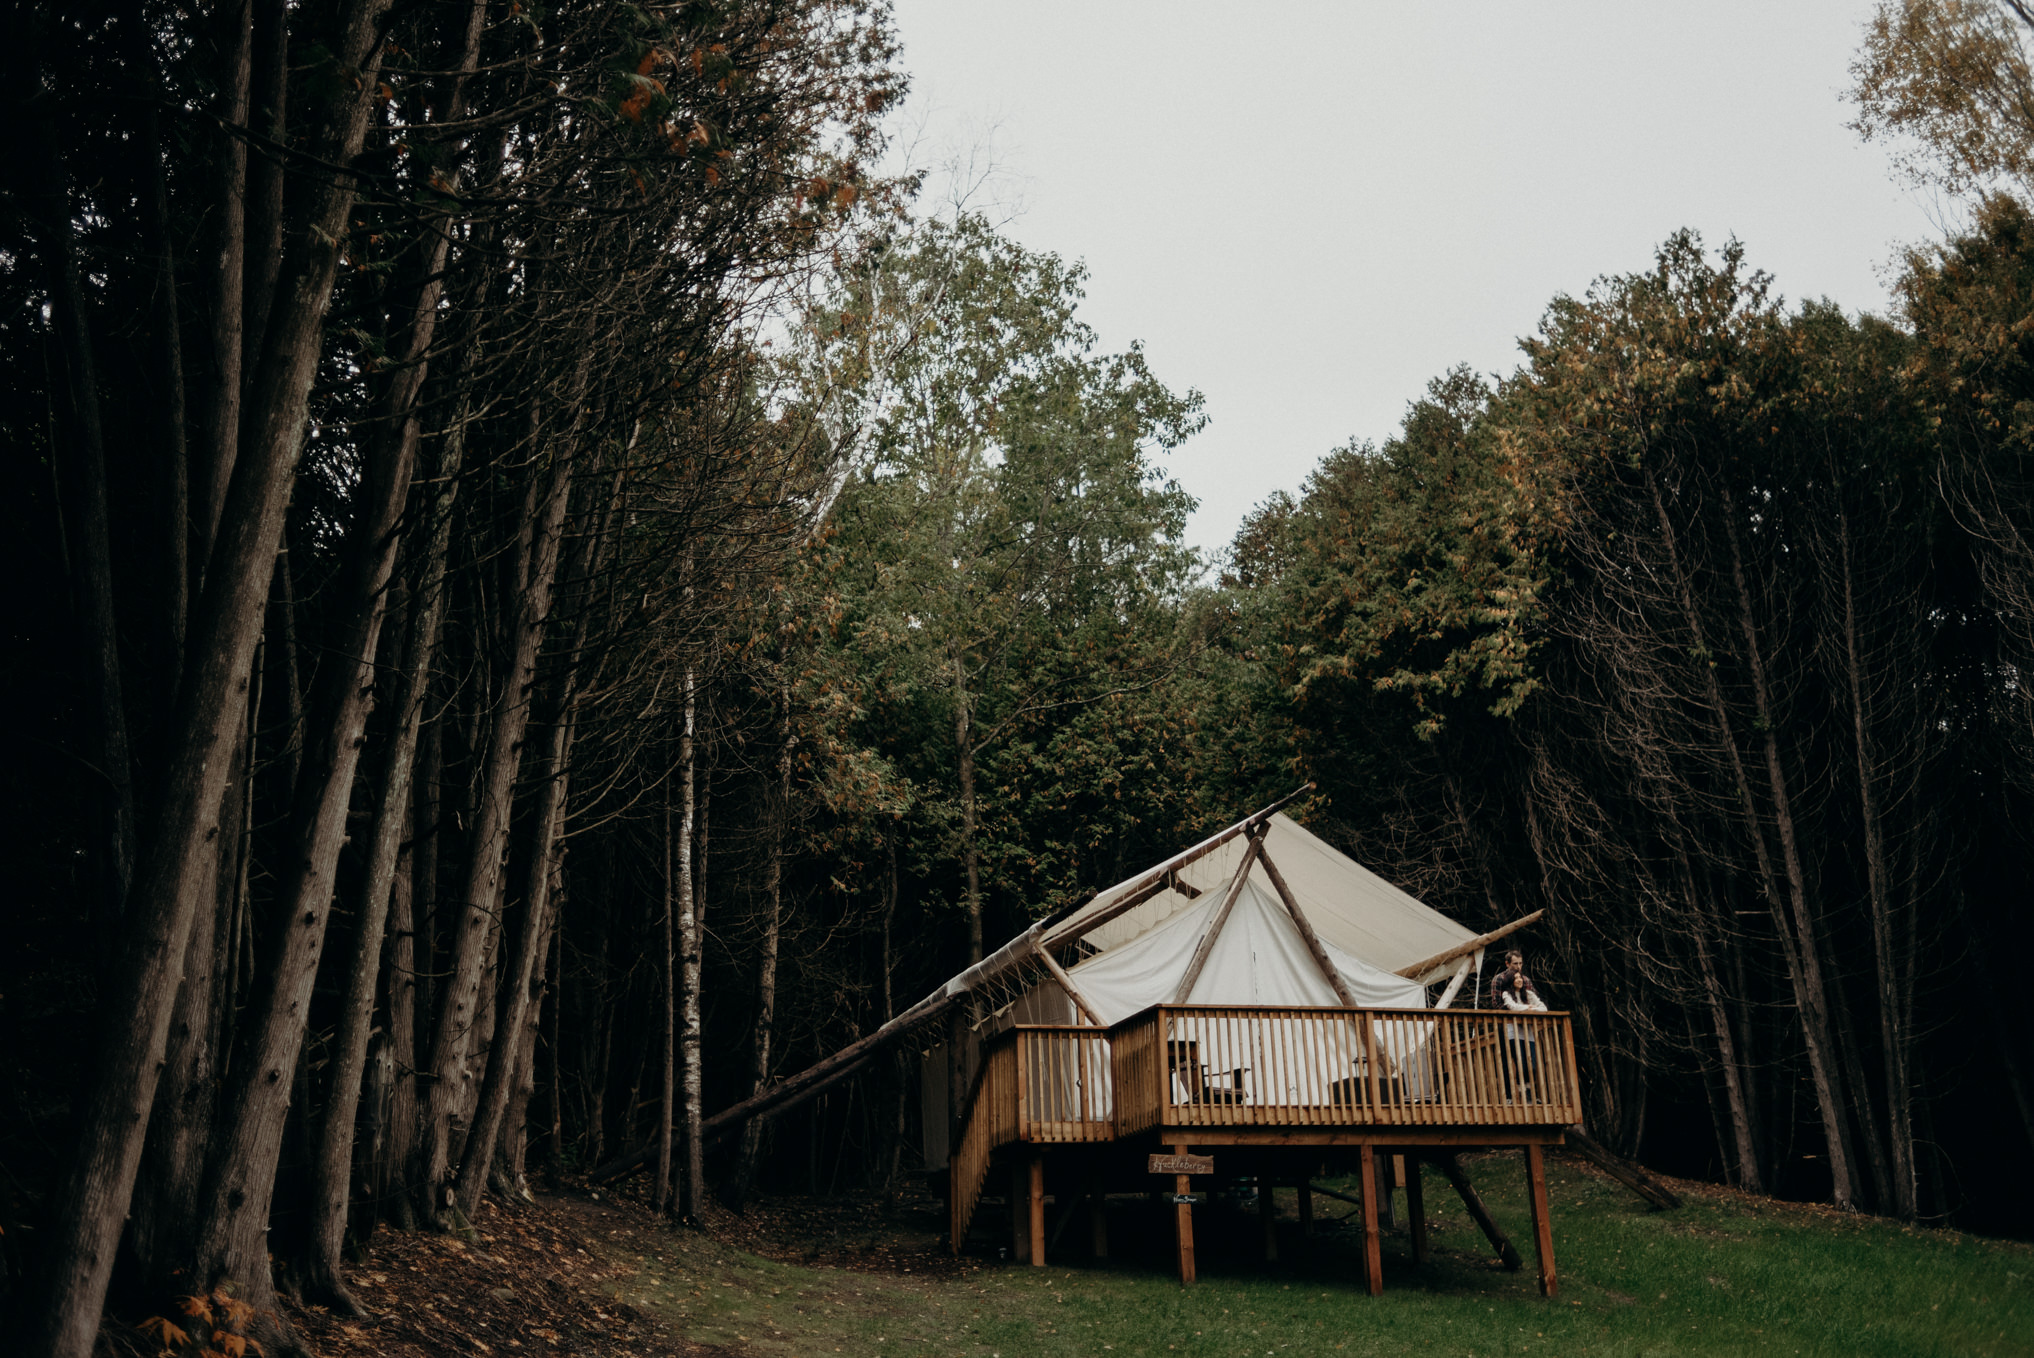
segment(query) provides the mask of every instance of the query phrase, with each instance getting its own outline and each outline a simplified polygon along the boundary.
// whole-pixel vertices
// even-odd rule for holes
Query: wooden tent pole
[[[1067,925],[1054,925],[1047,936],[1047,946],[1057,948],[1075,940],[1129,911],[1167,888],[1169,875],[1189,865],[1242,834],[1258,835],[1270,817],[1312,789],[1314,784],[1308,784],[1121,885],[1125,895],[1105,907],[1091,918],[1075,921],[1069,918]]]
[[[1258,857],[1315,962],[1343,1006],[1350,1009],[1359,1008],[1358,1004],[1282,875],[1260,841]]]
[[[1240,865],[1206,932],[1202,937],[1172,1000],[1175,1005],[1186,1003],[1245,884],[1253,864],[1261,855],[1263,833],[1259,830],[1251,833],[1249,846],[1245,851]]]
[[[1036,956],[1089,1022],[1098,1028],[1108,1027],[1067,973],[1041,943],[1036,948]]]
[[[1546,912],[1541,908],[1498,929],[1463,942],[1424,960],[1398,970],[1395,974],[1405,978],[1418,980],[1426,978],[1434,969],[1474,952],[1538,921]]]

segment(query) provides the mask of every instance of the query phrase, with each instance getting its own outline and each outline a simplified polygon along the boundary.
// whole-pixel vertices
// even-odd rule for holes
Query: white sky
[[[1921,198],[1892,181],[1884,151],[1857,143],[1840,96],[1870,0],[1714,0],[1698,7],[1619,0],[1339,0],[1227,0],[895,0],[920,162],[987,144],[1004,175],[996,192],[1018,210],[1005,229],[1029,247],[1085,260],[1092,274],[1082,315],[1111,350],[1141,339],[1161,380],[1204,392],[1211,425],[1170,459],[1173,473],[1202,502],[1189,534],[1204,549],[1222,549],[1249,508],[1277,489],[1295,490],[1324,453],[1352,437],[1383,440],[1431,379],[1457,363],[1508,373],[1552,295],[1582,292],[1595,276],[1646,268],[1658,241],[1685,224],[1716,246],[1735,233],[1788,298],[1827,296],[1853,311],[1886,309],[1885,271],[1898,245],[1939,235]]]

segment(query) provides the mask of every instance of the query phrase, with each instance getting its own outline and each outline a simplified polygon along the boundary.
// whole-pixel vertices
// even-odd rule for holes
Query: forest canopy
[[[1785,299],[1749,243],[1668,230],[1652,266],[1552,300],[1511,374],[1439,373],[1389,437],[1332,450],[1298,490],[1258,505],[1218,562],[1187,545],[1191,500],[1165,459],[1204,425],[1203,401],[1082,322],[1083,266],[919,199],[916,174],[884,171],[887,119],[907,84],[886,7],[835,0],[716,0],[657,6],[220,2],[16,8],[4,36],[18,135],[0,151],[0,512],[17,610],[0,678],[12,719],[3,831],[12,881],[0,960],[0,1255],[12,1326],[50,1354],[89,1354],[101,1321],[232,1286],[272,1345],[275,1288],[348,1313],[344,1252],[378,1228],[468,1232],[490,1197],[641,1154],[659,1207],[682,1220],[764,1189],[890,1188],[921,1167],[916,1067],[908,1049],[814,1100],[716,1137],[707,1119],[870,1032],[1006,938],[1307,782],[1295,812],[1316,834],[1475,931],[1539,911],[1533,970],[1575,1024],[1588,1126],[1614,1148],[1679,1172],[1912,1221],[2025,1233],[2034,1099],[2010,961],[2029,947],[2034,813],[2034,14],[2013,0],[1884,3],[1856,59],[1855,127],[1961,206],[1955,230],[1902,256],[1889,316]]]

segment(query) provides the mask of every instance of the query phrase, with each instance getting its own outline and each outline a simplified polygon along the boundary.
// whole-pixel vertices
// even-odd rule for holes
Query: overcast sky
[[[1018,211],[1005,229],[1027,246],[1085,260],[1092,274],[1083,315],[1112,350],[1141,339],[1161,380],[1205,394],[1210,427],[1170,458],[1174,475],[1202,502],[1190,535],[1203,549],[1220,550],[1250,507],[1277,489],[1295,490],[1324,453],[1350,439],[1385,439],[1429,380],[1457,363],[1509,373],[1551,296],[1584,291],[1596,276],[1645,268],[1658,241],[1685,224],[1716,246],[1735,233],[1788,299],[1827,296],[1851,311],[1884,311],[1886,267],[1900,244],[1938,235],[1925,200],[1892,180],[1884,151],[1857,143],[1841,93],[1870,0],[1713,0],[1702,7],[1607,0],[1203,3],[1187,0],[895,0],[919,161],[987,144],[1004,175],[990,195]]]

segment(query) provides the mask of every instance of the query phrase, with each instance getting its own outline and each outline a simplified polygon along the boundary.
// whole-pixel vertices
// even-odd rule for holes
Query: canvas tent
[[[1424,1008],[1434,982],[1452,981],[1439,1002],[1452,1001],[1466,973],[1480,962],[1479,936],[1377,876],[1285,815],[1276,811],[1212,847],[1187,851],[1191,860],[1156,873],[1151,869],[1100,893],[1077,910],[1038,929],[1033,953],[1063,959],[1066,965],[1025,971],[1029,986],[925,1054],[921,1084],[925,1158],[929,1169],[945,1164],[953,1097],[970,1084],[981,1042],[1014,1024],[1098,1022],[1109,1027],[1156,1003],[1335,1007],[1346,1000],[1366,1008]],[[1253,1064],[1247,1053],[1226,1053],[1210,1038],[1206,1055],[1215,1066]],[[1411,1027],[1383,1034],[1390,1046],[1416,1048],[1421,1035]]]

